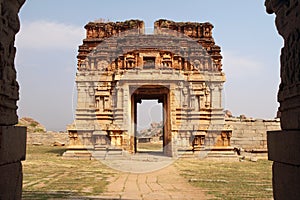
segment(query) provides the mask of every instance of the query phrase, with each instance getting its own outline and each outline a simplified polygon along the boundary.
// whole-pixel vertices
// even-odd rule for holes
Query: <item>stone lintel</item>
[[[273,161],[290,165],[300,166],[300,156],[299,158],[300,152],[300,131],[295,130],[295,131],[290,130],[288,131],[285,130],[281,131],[271,131],[267,132],[268,154],[268,158]]]
[[[0,165],[4,165],[5,164],[18,162],[22,160],[25,160],[26,150],[26,127],[14,126],[0,126]]]

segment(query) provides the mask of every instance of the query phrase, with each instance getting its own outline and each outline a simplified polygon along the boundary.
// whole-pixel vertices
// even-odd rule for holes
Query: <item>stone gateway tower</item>
[[[86,37],[79,48],[77,73],[76,77],[77,91],[77,105],[75,122],[68,127],[70,146],[64,156],[69,157],[91,157],[96,151],[116,149],[132,153],[137,152],[138,135],[137,130],[137,104],[144,100],[153,99],[163,104],[163,131],[162,138],[164,156],[177,156],[179,151],[185,150],[202,151],[231,150],[230,143],[231,131],[225,127],[225,123],[222,104],[222,92],[225,76],[222,70],[222,59],[220,47],[216,45],[212,36],[213,25],[209,23],[186,23],[163,20],[156,21],[154,25],[154,34],[145,34],[144,21],[134,20],[122,22],[91,22],[86,25]]]

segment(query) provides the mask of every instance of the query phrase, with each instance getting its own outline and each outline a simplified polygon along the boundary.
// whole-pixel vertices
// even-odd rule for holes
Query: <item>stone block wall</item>
[[[267,149],[267,131],[281,130],[280,125],[280,120],[278,119],[269,120],[255,119],[247,119],[231,118],[227,118],[226,121],[226,125],[228,125],[232,129],[231,146],[244,149],[245,150],[249,151],[254,150],[258,150]]]

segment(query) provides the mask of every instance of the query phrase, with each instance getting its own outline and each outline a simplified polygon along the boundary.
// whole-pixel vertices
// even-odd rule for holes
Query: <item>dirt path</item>
[[[174,200],[172,199],[181,200],[203,200],[207,199],[203,191],[198,188],[194,187],[187,182],[183,177],[181,177],[176,169],[173,165],[171,165],[156,172],[135,174],[133,173],[121,173],[111,179],[106,192],[99,198],[104,199],[112,199],[135,200]]]

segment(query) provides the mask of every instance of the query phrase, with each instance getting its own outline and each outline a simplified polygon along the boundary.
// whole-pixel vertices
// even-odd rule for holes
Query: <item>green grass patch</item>
[[[231,162],[196,160],[179,159],[175,164],[182,176],[188,179],[190,183],[197,187],[199,187],[216,197],[215,199],[229,200],[252,199],[272,199],[272,162],[265,160],[260,160],[257,162]]]

